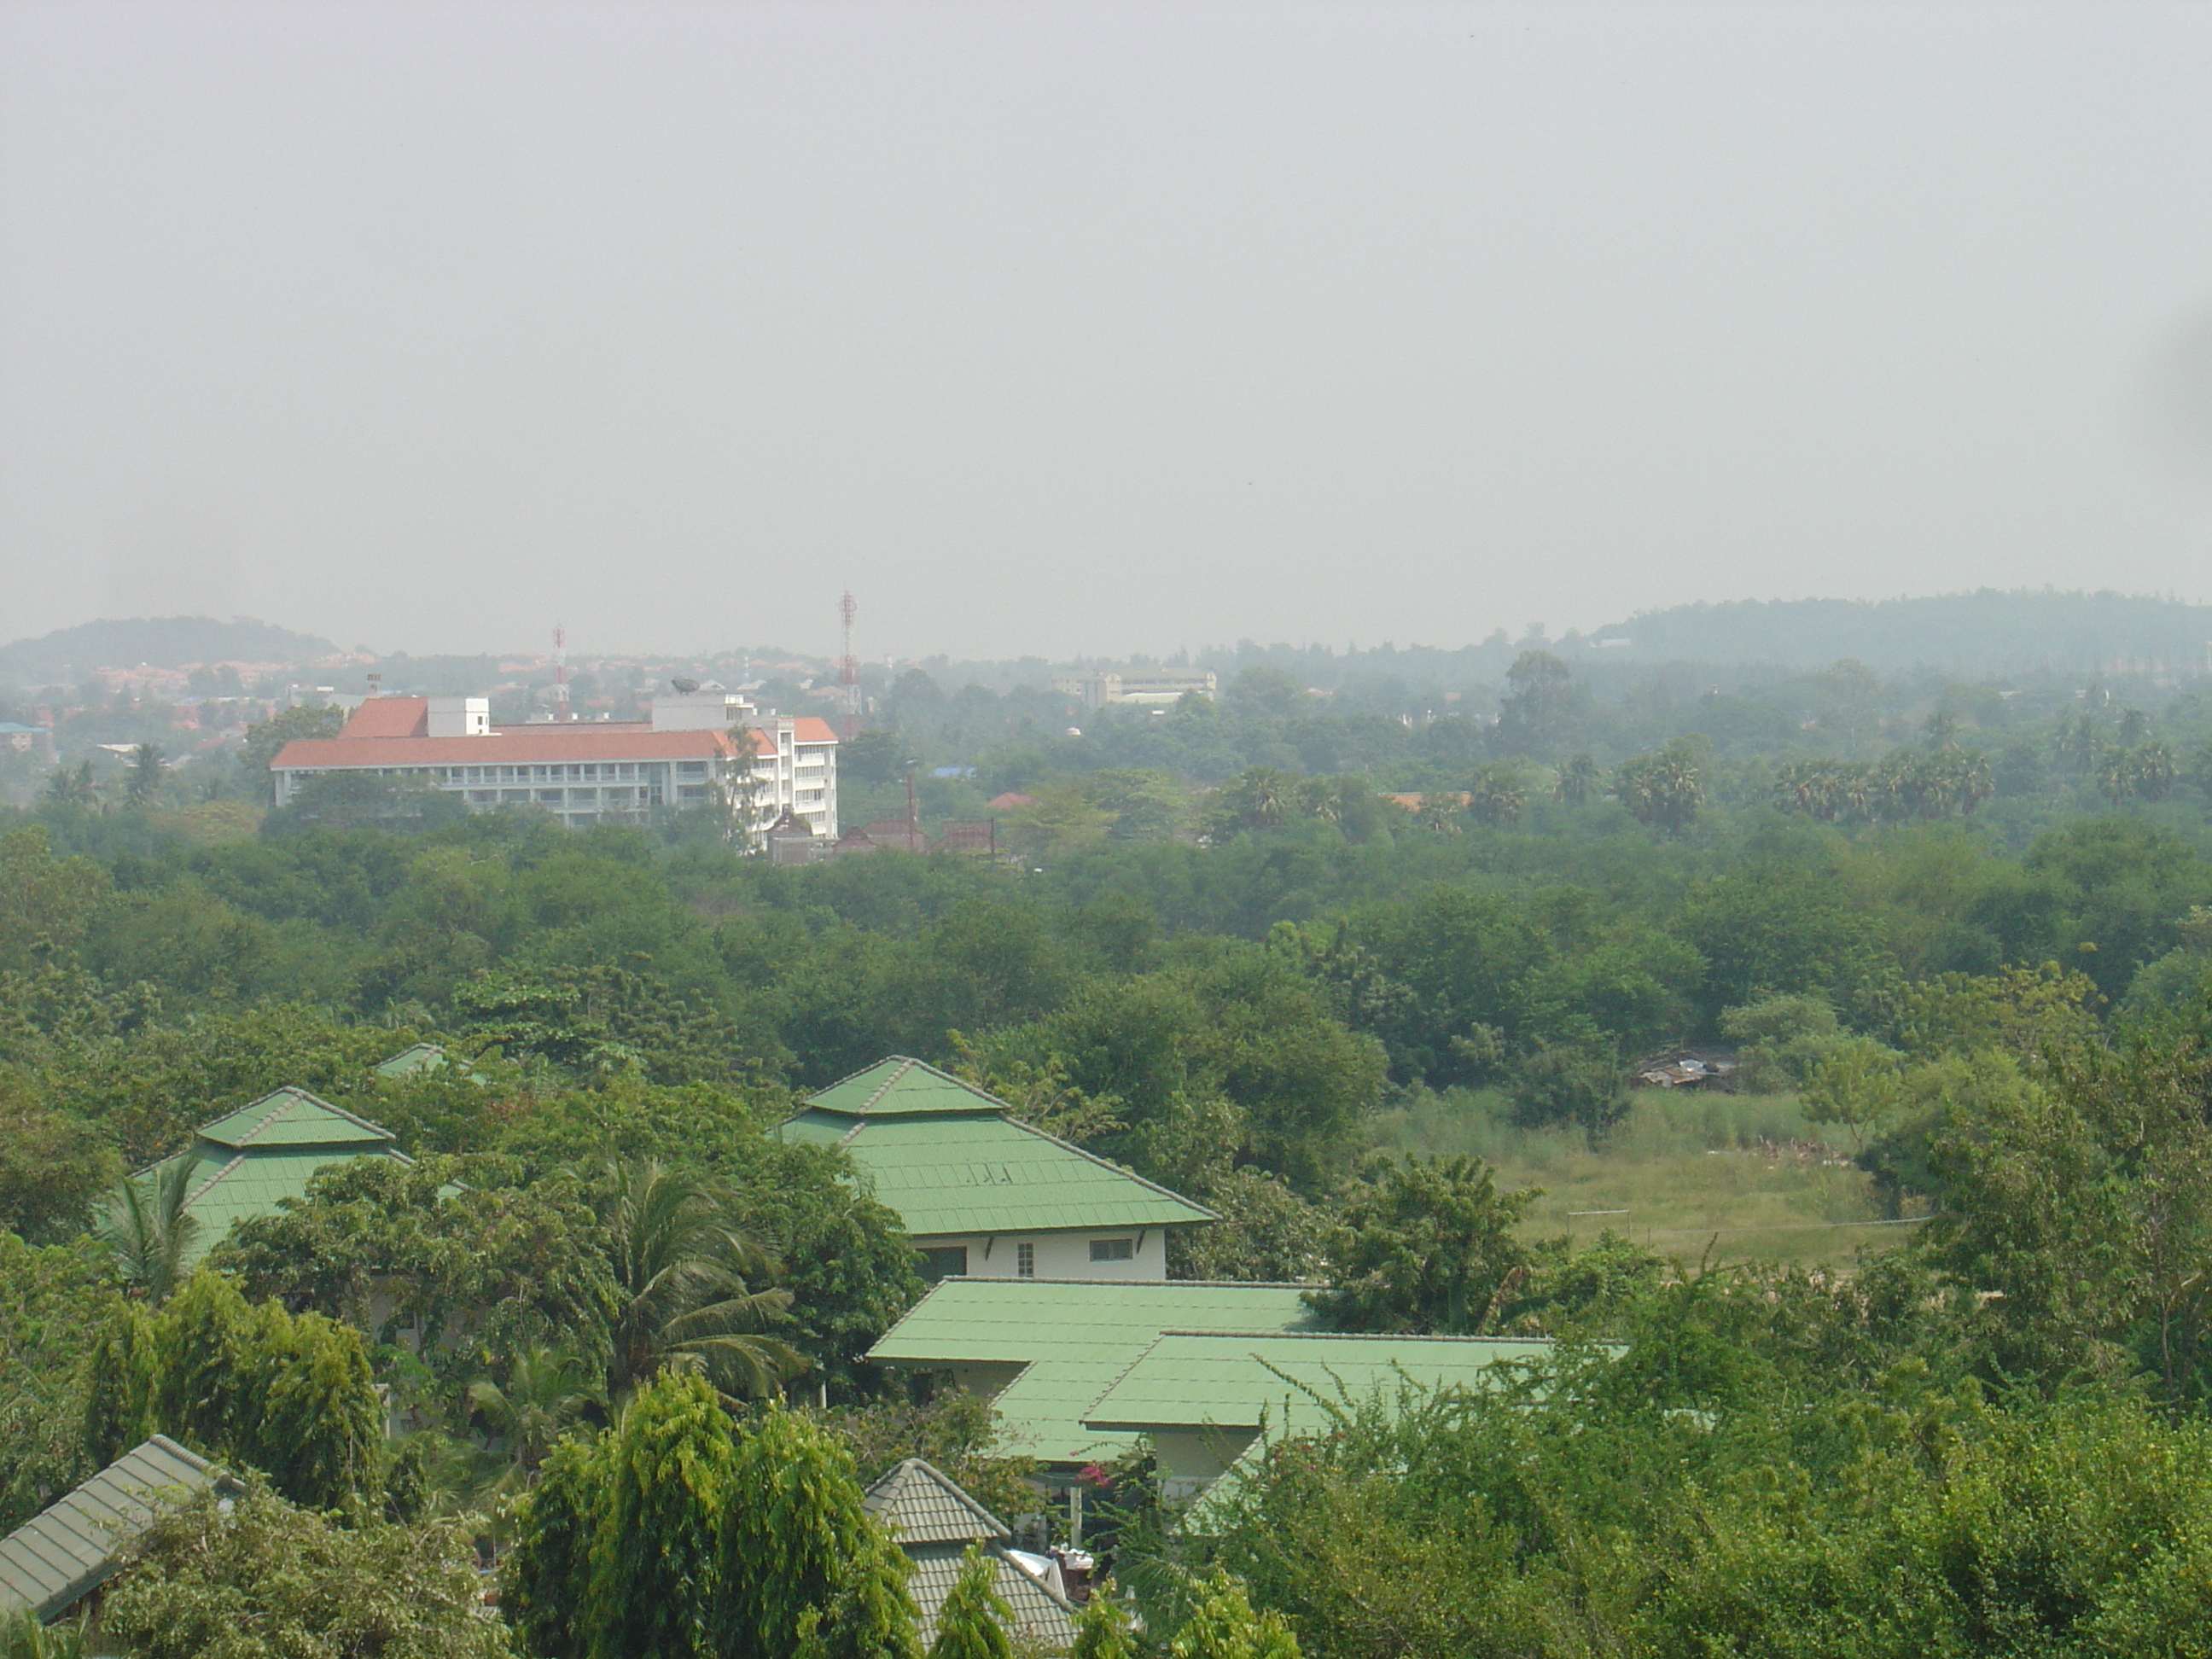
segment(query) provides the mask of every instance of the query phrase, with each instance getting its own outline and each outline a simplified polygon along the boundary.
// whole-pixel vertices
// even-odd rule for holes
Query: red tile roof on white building
[[[434,738],[428,735],[428,698],[387,696],[367,700],[356,708],[336,738],[293,739],[270,762],[274,770],[325,770],[358,767],[444,766],[459,764],[738,758],[741,751],[728,731],[714,729],[655,732],[648,723],[586,722],[550,723],[494,728],[485,734]],[[813,715],[791,719],[796,744],[835,744],[837,737],[827,720]],[[758,755],[777,752],[777,723],[755,724]]]

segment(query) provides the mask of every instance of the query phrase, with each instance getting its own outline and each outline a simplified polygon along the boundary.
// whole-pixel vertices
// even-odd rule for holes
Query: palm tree
[[[158,800],[166,769],[162,750],[156,744],[141,742],[132,751],[132,763],[126,784],[127,799],[131,806],[143,809],[152,806]]]
[[[1592,757],[1586,753],[1575,755],[1559,769],[1555,788],[1556,798],[1565,805],[1580,807],[1598,793],[1601,781],[1599,771]]]
[[[767,1396],[784,1380],[805,1369],[806,1362],[784,1342],[760,1333],[772,1314],[789,1305],[790,1292],[779,1289],[751,1290],[746,1278],[774,1274],[779,1265],[761,1242],[740,1230],[727,1193],[711,1184],[648,1161],[611,1164],[610,1194],[602,1212],[619,1300],[612,1322],[607,1393],[617,1403],[666,1365],[700,1370],[732,1407],[745,1397]]]
[[[1236,829],[1265,829],[1278,826],[1298,806],[1300,781],[1288,771],[1266,765],[1249,766],[1224,788],[1221,796]]]
[[[87,759],[76,768],[58,769],[49,781],[46,793],[48,799],[58,804],[94,807],[99,804],[99,791],[91,760]]]
[[[1495,828],[1506,828],[1519,822],[1525,807],[1526,794],[1518,772],[1509,765],[1493,765],[1484,768],[1471,782],[1468,793],[1468,812],[1479,823]]]
[[[565,1348],[538,1343],[522,1351],[514,1359],[504,1387],[487,1376],[471,1383],[466,1393],[472,1410],[489,1431],[499,1439],[513,1468],[525,1479],[532,1476],[554,1443],[604,1397],[604,1389],[580,1357]]]
[[[87,1651],[87,1622],[82,1618],[73,1625],[58,1624],[45,1626],[28,1608],[19,1609],[0,1629],[0,1659],[81,1659]]]
[[[179,1155],[163,1165],[149,1193],[143,1176],[118,1182],[106,1213],[94,1223],[93,1236],[110,1250],[120,1278],[154,1305],[161,1304],[178,1286],[200,1224],[186,1207],[198,1164],[190,1156]]]

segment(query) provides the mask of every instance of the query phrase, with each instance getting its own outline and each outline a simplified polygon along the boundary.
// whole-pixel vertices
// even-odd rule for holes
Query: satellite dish
[[[671,682],[674,690],[680,695],[689,695],[697,692],[700,689],[700,684],[697,680],[684,678],[673,678]]]

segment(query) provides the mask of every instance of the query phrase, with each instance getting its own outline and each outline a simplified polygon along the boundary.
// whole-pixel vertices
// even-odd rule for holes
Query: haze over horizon
[[[2212,10],[2178,5],[1273,5],[57,4],[0,7],[0,636],[27,637],[100,616],[242,613],[386,651],[522,649],[563,621],[578,653],[761,641],[834,650],[837,592],[857,592],[866,655],[1127,655],[1238,639],[1457,645],[1540,620],[1557,634],[1686,601],[2056,586],[2204,595],[2212,491]]]

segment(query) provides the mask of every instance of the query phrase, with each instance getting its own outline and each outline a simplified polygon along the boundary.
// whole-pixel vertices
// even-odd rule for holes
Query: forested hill
[[[1275,667],[1316,690],[1389,681],[1455,689],[1496,684],[1524,650],[1548,649],[1595,685],[1675,665],[1708,669],[1726,684],[1765,668],[1820,669],[1850,659],[1886,674],[1926,669],[1966,681],[1996,676],[2188,677],[2212,670],[2212,606],[2124,593],[1984,589],[1972,592],[1871,601],[1832,599],[1702,601],[1638,614],[1592,630],[1551,637],[1538,627],[1516,638],[1501,628],[1478,640],[1486,618],[1440,615],[1436,624],[1444,638],[1427,643],[1354,646],[1244,641],[1200,647],[1166,659],[1170,665],[1210,668],[1226,679],[1246,667]],[[999,691],[1044,681],[1046,666],[1036,658],[983,663],[931,659],[922,665],[948,688],[974,683]],[[1109,670],[1123,665],[1100,658],[1080,665]]]
[[[219,620],[201,616],[95,621],[0,647],[0,682],[25,684],[63,682],[94,667],[146,665],[165,668],[219,662],[307,662],[332,654],[337,648],[329,641],[249,618]]]
[[[1871,602],[1834,599],[1697,604],[1645,613],[1597,630],[1587,638],[1602,654],[1641,661],[1764,662],[1813,667],[1850,658],[1881,670],[1934,665],[1955,674],[2015,672],[2039,668],[2097,672],[2155,665],[2170,670],[2202,670],[2212,635],[2212,607],[2146,596],[1985,589],[1969,593]]]

